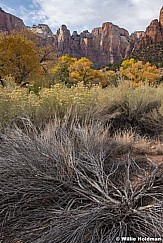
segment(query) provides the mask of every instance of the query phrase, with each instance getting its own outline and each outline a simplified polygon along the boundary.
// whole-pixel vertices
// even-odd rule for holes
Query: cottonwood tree
[[[3,31],[0,35],[0,75],[4,76],[9,75],[14,76],[16,83],[20,84],[25,81],[35,79],[44,75],[48,72],[49,67],[54,63],[56,59],[54,49],[51,45],[43,43],[40,37],[33,33],[29,30],[22,30],[18,32],[14,31],[9,34]]]
[[[57,64],[51,69],[51,73],[53,80],[54,84],[56,82],[60,82],[70,87],[73,85],[75,85],[80,82],[83,82],[84,85],[90,86],[93,84],[97,84],[101,83],[102,87],[106,87],[108,84],[107,76],[101,71],[93,69],[93,63],[88,59],[84,57],[83,57],[79,59],[70,57],[69,55],[65,55],[63,56],[58,58]]]
[[[51,77],[53,80],[53,82],[60,82],[64,84],[69,86],[70,83],[69,80],[70,73],[69,68],[73,63],[77,61],[77,59],[75,58],[73,58],[66,54],[66,55],[59,57],[56,64],[51,70]]]
[[[20,84],[19,83],[23,82],[29,78],[33,78],[41,72],[40,61],[38,53],[38,50],[35,44],[35,43],[23,36],[19,35],[19,33],[14,32],[11,34],[6,34],[8,33],[1,34],[0,39],[0,74],[3,76],[10,75],[14,77],[16,82],[16,83]]]
[[[71,64],[68,70],[69,70],[70,78],[70,82],[73,84],[75,84],[79,82],[83,82],[85,86],[86,85],[91,84],[96,84],[100,83],[105,86],[106,86],[105,79],[106,78],[103,72],[96,70],[93,69],[93,63],[88,59],[84,57],[83,57],[78,60],[77,60]]]
[[[160,77],[160,73],[156,66],[151,65],[149,62],[145,63],[145,64],[141,61],[136,61],[136,60],[132,58],[128,60],[124,60],[121,65],[120,72],[122,78],[126,80],[129,80],[133,86],[140,86],[140,85],[145,83],[152,84],[152,85],[156,83]]]

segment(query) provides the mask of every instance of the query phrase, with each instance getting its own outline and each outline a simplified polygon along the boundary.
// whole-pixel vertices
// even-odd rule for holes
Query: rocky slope
[[[158,43],[161,43],[163,42],[163,6],[160,11],[160,13],[159,20],[156,19],[151,21],[150,25],[146,28],[146,30],[142,35],[141,37],[137,39],[137,38],[134,37],[131,41],[129,46],[128,47],[128,52],[126,56],[129,54],[130,55],[137,55],[137,52],[143,51],[144,48],[150,49],[150,47],[151,45],[154,50],[155,48],[155,44],[158,47],[156,48],[157,50],[160,45],[162,49],[162,45],[160,44],[158,45]],[[159,56],[161,57],[163,61],[163,57]]]
[[[159,67],[163,67],[163,42],[157,42],[159,43],[148,44],[145,46],[139,49],[134,51],[134,52],[130,54],[130,57],[132,57],[138,60],[141,60],[145,62],[149,61],[149,62],[158,66]]]
[[[129,36],[128,31],[115,25],[110,22],[103,23],[101,27],[95,28],[90,32],[86,30],[79,34],[75,31],[71,34],[65,25],[62,25],[58,30],[56,34],[53,34],[49,27],[44,24],[34,25],[30,29],[41,37],[55,47],[57,55],[60,56],[66,54],[78,58],[84,56],[88,58],[96,65],[106,65],[104,64],[119,62],[126,58],[130,56],[141,49],[150,44],[154,44],[163,42],[163,6],[160,12],[159,20],[156,19],[152,21],[148,27],[147,27],[145,32],[141,31],[137,31]],[[1,9],[0,12],[0,30],[6,30],[19,29],[25,26],[22,20],[10,14],[6,13]]]

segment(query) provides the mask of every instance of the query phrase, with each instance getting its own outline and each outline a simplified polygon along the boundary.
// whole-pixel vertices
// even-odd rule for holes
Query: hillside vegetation
[[[163,42],[159,42],[157,43],[149,44],[145,46],[144,46],[138,50],[137,50],[132,53],[132,57],[138,60],[141,60],[145,62],[149,61],[149,62],[158,66],[159,67],[163,67]]]

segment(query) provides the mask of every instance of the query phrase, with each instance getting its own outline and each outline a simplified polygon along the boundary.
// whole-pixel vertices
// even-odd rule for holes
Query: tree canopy
[[[70,57],[69,55],[64,55],[58,59],[58,64],[53,67],[51,71],[54,78],[54,79],[67,85],[68,86],[74,85],[78,83],[79,82],[83,82],[85,86],[86,85],[97,84],[101,82],[102,84],[106,85],[105,82],[105,76],[103,72],[96,70],[93,69],[93,63],[88,59],[84,57],[83,57],[79,59]]]
[[[156,66],[151,65],[149,62],[145,63],[145,64],[141,61],[136,61],[136,60],[132,58],[128,60],[124,60],[121,65],[120,72],[121,76],[125,79],[130,81],[134,86],[138,86],[144,83],[153,84],[157,82],[157,81],[160,77],[160,73]]]
[[[16,83],[20,83],[25,81],[29,79],[34,79],[40,75],[44,75],[47,71],[51,62],[54,64],[55,57],[54,48],[49,45],[41,45],[41,41],[38,36],[30,31],[26,30],[22,30],[18,32],[14,31],[9,34],[4,32],[0,34],[0,75],[4,77],[5,76],[10,75],[15,78]]]

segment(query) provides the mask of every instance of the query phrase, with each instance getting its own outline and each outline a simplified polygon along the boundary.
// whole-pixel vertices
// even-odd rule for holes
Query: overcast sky
[[[55,33],[58,28],[63,24],[66,24],[71,31],[75,30],[82,31],[86,29],[91,30],[95,27],[101,26],[103,22],[111,22],[119,26],[127,29],[131,33],[137,30],[144,30],[149,25],[150,21],[159,17],[159,12],[163,4],[163,0],[96,0],[0,0],[0,5],[4,10],[13,14],[23,19],[26,25],[32,26],[34,24],[44,23],[49,25],[53,32]]]

